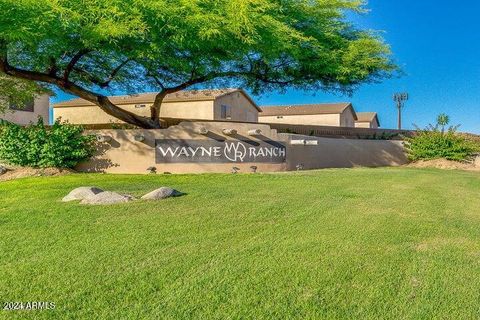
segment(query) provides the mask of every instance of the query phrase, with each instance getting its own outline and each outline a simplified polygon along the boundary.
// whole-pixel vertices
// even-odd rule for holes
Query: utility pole
[[[395,93],[393,97],[393,99],[396,103],[396,106],[398,110],[398,130],[402,130],[402,109],[403,109],[405,105],[405,100],[406,102],[409,98],[409,94],[407,93]]]

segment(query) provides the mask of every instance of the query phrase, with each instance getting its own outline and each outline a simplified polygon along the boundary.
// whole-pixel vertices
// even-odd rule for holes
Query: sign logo
[[[254,141],[250,140],[240,141],[197,140],[163,139],[159,139],[155,141],[156,145],[156,163],[253,163],[284,163],[286,160],[286,147],[282,143],[275,141]]]
[[[246,156],[247,150],[244,144],[239,142],[235,143],[228,143],[228,141],[225,145],[224,150],[224,154],[227,159],[232,162],[244,162],[244,160]]]

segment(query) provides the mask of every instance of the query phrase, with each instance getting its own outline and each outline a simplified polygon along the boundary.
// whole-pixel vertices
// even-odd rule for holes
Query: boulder
[[[2,175],[6,173],[8,171],[6,167],[1,165],[0,166],[0,175]]]
[[[64,202],[68,202],[72,201],[83,200],[91,197],[95,195],[103,192],[104,191],[96,187],[80,187],[73,190],[66,196],[61,200]]]
[[[176,197],[184,195],[185,194],[174,189],[167,187],[162,187],[160,188],[155,190],[143,196],[142,199],[147,200],[160,200],[172,197]]]
[[[81,204],[96,205],[104,205],[122,203],[126,203],[134,200],[133,196],[128,195],[124,195],[113,192],[107,191],[105,191],[85,199],[81,201]]]

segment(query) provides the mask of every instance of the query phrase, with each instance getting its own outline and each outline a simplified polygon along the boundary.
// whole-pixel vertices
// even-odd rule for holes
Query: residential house
[[[160,113],[160,118],[168,118],[198,120],[217,120],[251,122],[258,122],[258,115],[261,110],[243,89],[217,89],[215,90],[198,90],[182,91],[167,95],[163,101]],[[74,124],[97,124],[120,123],[121,121],[109,115],[92,103],[83,99],[75,99],[55,104],[53,107],[55,119],[60,118]],[[140,115],[150,117],[150,107],[153,105],[156,93],[146,93],[126,96],[115,96],[109,97],[114,104],[121,108]]]
[[[9,109],[4,112],[6,113],[0,114],[0,119],[2,119],[14,123],[24,125],[37,122],[38,118],[42,116],[44,123],[49,124],[49,118],[50,94],[43,94],[41,95],[37,96],[24,106],[20,106],[10,105]]]
[[[355,122],[355,127],[360,128],[369,128],[376,129],[380,127],[380,123],[376,112],[358,112],[357,115],[357,119]]]
[[[264,123],[277,123],[297,125],[333,126],[338,127],[355,127],[355,121],[358,119],[356,113],[351,103],[333,103],[331,104],[317,104],[301,105],[279,106],[266,106],[262,107],[262,112],[259,116],[259,122]]]

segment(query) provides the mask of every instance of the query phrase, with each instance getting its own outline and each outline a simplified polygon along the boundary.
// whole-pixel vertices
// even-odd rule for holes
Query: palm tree
[[[442,113],[437,116],[437,125],[441,127],[441,131],[443,135],[445,131],[445,127],[450,123],[450,118],[447,114],[443,113]]]

